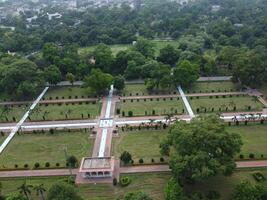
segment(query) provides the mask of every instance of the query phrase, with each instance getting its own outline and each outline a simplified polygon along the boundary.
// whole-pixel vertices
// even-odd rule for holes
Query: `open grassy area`
[[[164,200],[164,195],[163,190],[164,186],[167,182],[170,176],[170,173],[155,173],[151,174],[150,173],[146,174],[134,174],[128,176],[131,178],[131,184],[126,187],[117,186],[115,187],[110,184],[97,184],[81,185],[76,188],[79,194],[86,200],[113,200],[117,198],[121,198],[128,192],[142,191],[148,193],[155,200]],[[26,180],[27,184],[35,185],[43,183],[48,192],[48,190],[53,183],[65,181],[67,177],[45,177],[43,178],[29,178],[23,179],[25,178],[7,179],[0,179],[3,187],[2,192],[4,194],[8,194],[13,192],[17,192],[17,188]],[[36,196],[36,192],[32,192],[32,199],[36,200],[40,199]]]
[[[122,187],[118,186],[115,187],[110,184],[97,184],[81,185],[76,188],[77,192],[86,200],[112,200],[123,197],[124,194],[128,192],[141,191],[148,193],[154,200],[164,200],[164,187],[171,176],[170,173],[143,173],[139,174],[132,174],[128,175],[132,180],[130,185],[126,187]],[[235,186],[243,181],[249,181],[253,183],[256,183],[252,175],[253,173],[258,172],[262,173],[266,179],[267,175],[267,170],[260,169],[258,170],[249,170],[235,171],[232,175],[228,177],[222,176],[218,176],[210,178],[206,180],[187,187],[185,189],[190,195],[194,190],[194,192],[198,191],[206,193],[211,190],[215,190],[219,192],[221,196],[220,200],[229,200],[234,190]],[[2,194],[9,194],[15,192],[17,192],[17,188],[26,180],[27,184],[35,185],[43,183],[47,191],[52,184],[65,181],[67,177],[38,177],[34,178],[26,178],[4,179],[0,179],[2,186]],[[34,200],[38,200],[40,198],[36,196],[36,192],[32,192],[31,198]],[[260,184],[267,186],[267,181],[266,180]]]
[[[50,87],[45,96],[43,97],[46,99],[57,99],[55,98],[62,99],[69,99],[82,98],[86,98],[90,97],[89,93],[87,92],[86,88],[79,87],[75,86],[71,86],[69,87]]]
[[[127,84],[126,83],[125,88],[122,93],[124,97],[125,96],[137,96],[148,95],[148,92],[145,85],[143,84]]]
[[[240,134],[242,138],[242,140],[244,144],[242,148],[241,153],[246,157],[244,158],[249,158],[249,154],[252,153],[254,154],[256,158],[260,158],[262,154],[266,159],[267,157],[267,125],[255,125],[251,124],[251,125],[244,126],[246,125],[240,126],[232,126],[227,128],[229,132]]]
[[[5,107],[6,106],[0,106],[0,122],[15,122],[19,121],[26,112],[28,108],[28,106],[24,105],[19,106],[15,105],[13,107],[9,106]]]
[[[6,134],[2,135],[0,135],[0,146],[2,144],[8,135]]]
[[[154,158],[156,162],[157,161],[159,162],[160,157],[162,157],[160,154],[160,150],[159,146],[162,141],[167,137],[167,130],[144,130],[140,131],[122,132],[120,136],[120,137],[113,140],[113,155],[115,155],[117,159],[118,158],[119,158],[122,152],[126,151],[130,152],[135,162],[138,163],[138,162],[140,158],[144,159],[144,162],[151,163],[151,159]]]
[[[48,104],[47,106],[43,105],[40,105],[34,109],[34,110],[30,116],[30,120],[36,121],[45,120],[56,120],[77,119],[85,119],[98,117],[101,109],[101,103],[98,102],[94,104],[92,102],[88,102],[88,104],[87,104],[83,102],[80,106],[80,104],[75,104],[73,105],[69,103],[68,105],[64,104],[60,105],[56,104]]]
[[[152,40],[153,45],[154,43],[155,55],[157,56],[159,55],[160,49],[161,49],[168,45],[171,45],[175,47],[178,47],[178,42],[176,41],[154,41]],[[132,47],[132,45],[130,44],[118,44],[114,45],[109,45],[112,51],[113,55],[115,55],[120,51],[124,51]],[[79,54],[83,56],[87,55],[94,51],[96,45],[93,46],[83,47],[78,50]]]
[[[195,98],[197,97],[192,97],[188,98],[191,106],[195,113],[196,112],[198,111],[204,113],[206,108],[206,112],[217,112],[238,111],[258,111],[262,110],[263,106],[259,101],[252,97],[248,96],[242,96],[244,95],[240,96],[226,97],[224,98],[220,96],[219,98],[213,97],[214,98],[206,97],[199,97],[199,99]]]
[[[124,51],[131,47],[131,45],[129,44],[119,44],[115,45],[109,45],[112,51],[113,55],[115,55],[120,51]],[[96,45],[93,46],[83,47],[78,50],[78,53],[83,56],[83,55],[87,55],[93,52],[96,47]]]
[[[59,132],[52,135],[50,133],[42,134],[26,134],[16,135],[0,157],[1,168],[14,168],[15,163],[20,167],[25,166],[23,165],[28,163],[29,167],[33,167],[34,163],[39,162],[42,168],[46,162],[50,162],[50,165],[55,167],[55,163],[60,163],[60,166],[65,166],[65,159],[64,148],[68,148],[67,149],[68,154],[76,156],[79,161],[82,157],[91,155],[92,151],[93,144],[93,140],[89,138],[89,133],[79,132]]]
[[[188,93],[203,93],[220,92],[230,92],[239,91],[239,86],[229,81],[223,81],[219,82],[198,82],[194,83],[191,87],[185,88],[184,89],[185,92]]]
[[[155,111],[155,115],[164,115],[170,113],[180,114],[183,113],[184,108],[183,104],[181,100],[177,100],[177,98],[173,98],[171,101],[169,97],[168,99],[151,99],[146,99],[146,101],[142,100],[136,101],[138,100],[134,100],[132,103],[131,100],[127,100],[118,104],[117,103],[117,108],[120,109],[120,113],[122,117],[124,112],[126,117],[127,115],[128,117],[128,112],[131,111],[133,112],[133,116],[153,115],[153,110]]]

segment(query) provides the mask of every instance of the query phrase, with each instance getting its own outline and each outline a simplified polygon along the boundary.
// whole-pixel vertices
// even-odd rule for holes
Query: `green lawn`
[[[143,84],[127,84],[126,83],[125,88],[122,93],[124,97],[125,96],[137,96],[148,95],[148,92],[145,85]]]
[[[154,41],[152,40],[153,45],[154,43],[155,55],[157,56],[159,55],[160,49],[161,49],[168,45],[172,45],[172,46],[177,48],[179,44],[178,41]],[[109,45],[112,51],[113,55],[115,55],[120,51],[124,51],[128,49],[133,46],[130,44],[118,44],[114,45]],[[96,45],[93,46],[83,47],[78,50],[79,54],[83,56],[87,55],[94,51]]]
[[[131,47],[131,45],[129,44],[119,44],[115,45],[109,45],[112,51],[113,55],[115,55],[120,51],[124,51]],[[83,56],[87,55],[93,52],[96,47],[96,45],[94,46],[83,47],[78,50],[78,53]]]
[[[115,187],[110,184],[97,184],[79,185],[76,189],[81,196],[86,200],[114,200],[117,198],[121,198],[128,192],[142,191],[148,193],[155,200],[164,200],[164,195],[163,190],[164,186],[167,182],[170,177],[170,173],[161,173],[153,174],[147,173],[149,174],[136,174],[128,175],[131,179],[131,184],[126,187],[117,186]],[[43,183],[47,191],[52,184],[57,182],[61,182],[65,181],[67,177],[45,177],[41,178],[29,178],[23,179],[25,178],[7,179],[0,179],[3,187],[2,192],[3,194],[7,194],[17,192],[17,188],[26,180],[27,184],[35,185]],[[40,200],[36,196],[36,192],[32,192],[32,196],[31,196],[33,200]]]
[[[144,159],[145,162],[150,163],[152,158],[159,162],[160,156],[161,158],[159,145],[167,136],[167,130],[144,130],[140,131],[122,132],[120,136],[120,137],[113,140],[113,155],[115,155],[118,159],[123,151],[127,151],[131,153],[134,160],[137,163],[140,158]]]
[[[153,43],[155,46],[155,52],[156,56],[158,56],[160,52],[160,48],[161,49],[167,46],[168,45],[170,45],[176,48],[178,48],[179,44],[178,41],[153,41]]]
[[[263,106],[259,101],[255,100],[255,98],[248,96],[239,96],[228,97],[224,98],[220,96],[219,98],[213,97],[214,98],[206,97],[199,97],[199,100],[195,97],[192,99],[188,97],[189,102],[194,112],[197,112],[197,109],[199,109],[199,112],[205,112],[205,107],[207,110],[206,112],[220,112],[233,111],[235,106],[236,107],[236,111],[259,111],[262,110]],[[212,108],[214,108],[214,111],[212,111]],[[250,110],[249,110],[249,106],[250,106]]]
[[[89,104],[84,103],[80,104],[75,104],[73,105],[69,103],[68,105],[64,104],[60,105],[56,104],[48,104],[48,106],[42,105],[37,106],[30,116],[30,119],[34,121],[47,120],[55,120],[76,119],[86,119],[90,118],[92,119],[97,117],[100,113],[101,107],[101,103],[97,102],[99,103],[94,104],[91,102],[87,103]]]
[[[198,82],[194,83],[191,87],[185,88],[184,89],[185,92],[188,93],[198,93],[221,92],[225,92],[239,91],[239,86],[229,81],[223,81],[219,82]]]
[[[65,159],[64,148],[67,148],[68,154],[76,156],[79,161],[85,156],[91,156],[93,144],[94,140],[89,139],[89,133],[79,132],[59,132],[52,135],[50,133],[42,134],[28,134],[16,135],[0,157],[1,168],[13,168],[16,163],[19,167],[23,167],[25,163],[32,167],[38,161],[43,168],[46,162],[50,162],[50,166],[55,166],[56,163],[60,163],[61,166],[65,166]]]
[[[117,198],[121,198],[126,192],[142,191],[149,194],[154,200],[164,200],[164,187],[171,176],[170,173],[143,173],[139,174],[134,174],[128,175],[132,180],[130,185],[126,187],[122,187],[118,186],[115,187],[110,184],[95,184],[81,185],[76,188],[77,192],[86,200],[113,200]],[[220,200],[229,200],[233,191],[235,186],[243,181],[249,181],[255,184],[255,181],[252,174],[256,172],[261,172],[267,178],[267,170],[240,170],[235,171],[232,175],[228,177],[222,176],[218,176],[210,178],[206,180],[187,187],[185,189],[187,193],[192,194],[192,192],[200,191],[205,193],[211,190],[215,190],[219,192],[221,196]],[[9,194],[17,191],[17,189],[26,179],[26,183],[32,185],[43,184],[47,191],[53,183],[61,182],[65,181],[67,177],[38,177],[34,178],[24,178],[4,179],[0,179],[2,186],[2,194]],[[33,200],[37,200],[40,199],[36,196],[36,192],[32,192],[31,196]],[[267,181],[263,181],[262,185],[267,186]]]
[[[173,100],[169,100],[171,99],[169,98],[164,101],[165,100],[161,99],[160,98],[158,102],[157,99],[151,99],[153,100],[152,102],[150,98],[145,100],[147,101],[141,100],[140,99],[138,103],[135,99],[132,103],[131,100],[126,100],[126,102],[122,102],[117,104],[117,108],[121,109],[120,110],[121,116],[124,115],[121,113],[125,112],[125,116],[128,116],[128,111],[132,111],[134,116],[152,115],[153,110],[155,111],[155,115],[164,115],[170,113],[180,114],[183,113],[184,106],[181,100],[177,100],[177,98],[173,98]]]
[[[0,135],[0,146],[2,144],[8,135],[9,134],[5,133],[4,136]]]
[[[14,105],[13,107],[9,106],[8,107],[2,106],[0,106],[0,122],[14,122],[15,119],[15,122],[18,122],[26,112],[28,107],[28,106],[25,105],[17,106]]]
[[[74,86],[72,87],[50,87],[45,96],[43,97],[46,99],[57,99],[55,98],[62,99],[67,99],[82,98],[82,97],[86,98],[90,97],[89,93],[88,93],[86,88],[78,87]]]
[[[256,158],[260,158],[261,155],[264,155],[265,158],[267,158],[267,125],[249,125],[247,126],[232,126],[227,128],[229,132],[240,134],[242,138],[242,140],[244,144],[240,153],[243,154],[247,159],[250,153],[254,153]]]

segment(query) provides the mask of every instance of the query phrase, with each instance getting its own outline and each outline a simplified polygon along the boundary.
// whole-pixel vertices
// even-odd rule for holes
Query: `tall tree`
[[[167,45],[167,46],[161,49],[160,48],[160,53],[158,59],[159,61],[172,66],[176,64],[175,63],[179,60],[179,57],[180,51],[175,49],[173,46],[169,45]]]
[[[107,73],[102,72],[100,69],[92,69],[91,74],[84,79],[85,84],[84,84],[89,90],[91,92],[98,95],[102,94],[107,90],[109,89],[110,85],[111,85],[113,80],[113,76]]]
[[[154,44],[150,41],[141,37],[140,36],[137,41],[133,48],[135,50],[139,52],[145,56],[146,57],[148,57],[153,58],[155,53]]]
[[[54,65],[50,65],[49,67],[44,70],[44,73],[45,79],[48,83],[52,84],[56,84],[61,81],[62,77],[61,78],[61,73],[58,67]]]
[[[25,180],[24,183],[19,187],[18,188],[19,192],[24,195],[27,199],[30,199],[31,191],[31,189],[34,187],[32,185],[28,185]]]
[[[57,184],[53,184],[49,190],[47,196],[47,200],[82,200],[82,199],[77,193],[74,187],[65,183],[55,183]]]
[[[40,198],[41,200],[45,200],[44,194],[46,191],[46,189],[45,189],[43,184],[38,184],[40,185],[35,185],[33,188],[36,192],[37,195],[41,197]]]
[[[178,122],[171,127],[168,137],[168,144],[172,146],[174,150],[170,158],[170,167],[175,176],[180,182],[195,181],[201,180],[222,173],[226,175],[230,174],[235,167],[234,156],[240,151],[242,144],[241,137],[237,134],[229,133],[226,129],[224,122],[216,116],[210,115],[212,116],[205,116],[196,118],[191,121],[191,123],[182,122]]]
[[[187,60],[182,60],[184,61],[178,62],[176,67],[175,67],[173,72],[174,78],[175,83],[183,86],[187,86],[190,85],[196,81],[199,77],[199,66],[195,64],[194,64]]]

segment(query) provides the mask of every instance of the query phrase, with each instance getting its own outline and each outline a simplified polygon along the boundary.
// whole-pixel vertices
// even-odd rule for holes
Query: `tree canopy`
[[[170,157],[170,166],[175,176],[180,182],[197,181],[222,173],[226,175],[230,174],[235,167],[234,156],[239,152],[242,145],[241,139],[239,135],[228,132],[223,121],[216,116],[210,115],[212,116],[199,117],[192,120],[191,123],[182,122],[178,122],[171,127],[168,137],[168,144],[172,146],[174,150]]]

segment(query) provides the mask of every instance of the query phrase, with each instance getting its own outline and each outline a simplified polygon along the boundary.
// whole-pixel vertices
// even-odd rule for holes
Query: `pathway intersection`
[[[42,98],[48,88],[45,88],[41,95],[37,99],[18,124],[0,124],[0,131],[12,131],[9,137],[2,145],[0,149],[3,150],[14,136],[20,127],[23,131],[42,130],[47,130],[52,128],[59,129],[63,129],[95,128],[96,132],[95,141],[93,151],[92,158],[104,159],[111,158],[112,137],[117,135],[115,134],[117,126],[132,125],[138,125],[142,123],[150,123],[152,119],[153,123],[161,122],[167,123],[167,119],[163,116],[130,117],[118,118],[120,117],[115,116],[115,111],[116,103],[124,99],[131,98],[129,99],[150,98],[163,98],[168,97],[168,95],[147,96],[145,97],[140,96],[134,97],[119,97],[113,95],[113,86],[111,86],[108,96],[102,98],[102,110],[99,118],[95,120],[79,120],[44,122],[28,122],[24,123],[28,116],[30,111],[34,109],[37,104]],[[186,109],[187,114],[173,117],[173,121],[180,120],[190,121],[192,119],[196,116],[193,111],[190,104],[187,99],[187,97],[194,96],[225,95],[244,94],[248,94],[248,92],[232,92],[212,93],[190,94],[185,95],[180,85],[177,89],[180,95],[170,95],[170,96],[181,97]],[[120,173],[133,173],[140,172],[163,171],[169,171],[168,165],[131,167],[120,167],[119,163],[116,159],[114,162],[113,177],[118,177]],[[23,174],[23,172],[0,172],[0,177],[38,176],[69,175],[69,170],[29,170]],[[253,118],[258,120],[263,117],[267,117],[267,111],[266,109],[261,112],[249,112],[225,113],[221,115],[221,119],[228,121],[238,120],[243,121]],[[250,161],[248,162],[237,162],[237,168],[252,167],[267,167],[267,161]],[[78,183],[86,183],[81,180],[80,171],[75,169],[73,174],[77,174],[76,181]],[[266,101],[259,95],[251,94],[258,97],[266,107]],[[97,179],[101,182],[112,182],[112,178],[106,179]],[[91,181],[96,183],[96,180]]]

